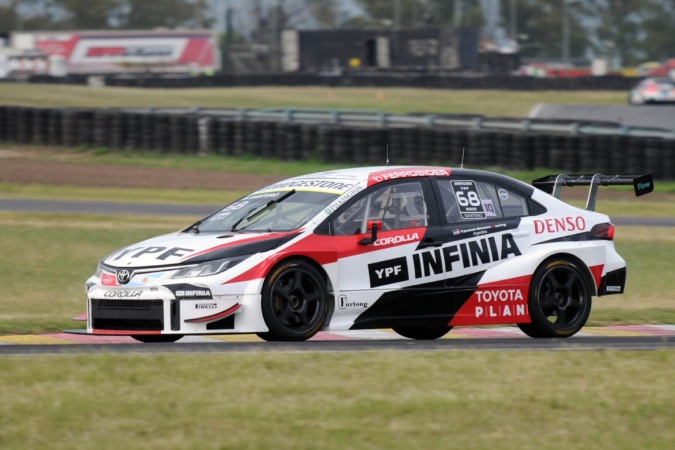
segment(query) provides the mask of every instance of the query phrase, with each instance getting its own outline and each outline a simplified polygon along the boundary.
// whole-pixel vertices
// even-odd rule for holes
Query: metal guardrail
[[[477,167],[500,167],[524,170],[546,168],[567,173],[580,173],[586,169],[605,173],[652,172],[657,179],[675,179],[675,140],[670,132],[658,135],[669,138],[589,135],[584,127],[592,127],[597,132],[629,134],[612,122],[593,121],[580,124],[577,120],[490,118],[474,115],[440,115],[424,114],[392,115],[377,111],[347,110],[254,110],[181,108],[131,109],[36,108],[20,106],[0,106],[0,141],[54,146],[103,148],[188,154],[251,155],[289,160],[314,159],[330,162],[361,164],[383,162],[383,150],[389,146],[399,163],[423,164],[445,161],[461,161],[463,149],[470,148],[470,163]]]
[[[492,118],[479,115],[390,114],[378,110],[291,108],[278,108],[254,110],[250,109],[213,109],[191,108],[154,108],[150,109],[124,109],[128,112],[182,114],[187,112],[203,116],[228,118],[233,120],[289,122],[371,127],[448,127],[490,131],[534,132],[574,135],[603,135],[671,139],[675,139],[675,128],[671,129],[631,127],[616,123],[596,123],[583,121],[522,118]]]

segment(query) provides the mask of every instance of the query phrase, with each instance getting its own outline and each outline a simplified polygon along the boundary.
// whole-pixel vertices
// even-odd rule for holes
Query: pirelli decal
[[[413,253],[410,259],[401,257],[369,264],[368,268],[370,280],[370,286],[373,288],[407,281],[411,279],[419,279],[454,272],[488,264],[507,259],[512,256],[520,256],[521,253],[513,237],[510,233],[500,235],[485,237],[481,239],[467,241],[442,247]],[[409,270],[408,261],[413,264]]]

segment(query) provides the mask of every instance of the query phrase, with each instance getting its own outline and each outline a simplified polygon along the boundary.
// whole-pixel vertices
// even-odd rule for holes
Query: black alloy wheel
[[[283,263],[271,271],[264,284],[262,294],[262,311],[264,319],[269,331],[264,333],[257,333],[262,339],[270,341],[303,341],[309,339],[319,331],[324,324],[329,310],[329,295],[324,278],[314,266],[302,260],[291,260]]]
[[[531,324],[518,324],[519,328],[530,337],[541,338],[568,337],[577,333],[586,323],[590,314],[592,302],[592,298],[587,274],[579,268],[577,264],[567,259],[557,258],[546,262],[536,271],[531,284],[528,305],[531,320]]]
[[[406,327],[393,327],[392,329],[398,334],[407,338],[419,340],[434,340],[442,337],[452,329],[452,326],[443,325],[439,326],[428,326]]]

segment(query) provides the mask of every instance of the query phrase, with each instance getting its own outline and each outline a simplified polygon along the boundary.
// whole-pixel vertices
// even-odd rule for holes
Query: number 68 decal
[[[451,183],[461,215],[465,219],[481,219],[486,217],[482,201],[479,195],[477,186],[474,181],[465,180],[467,181],[453,180]]]
[[[472,206],[476,207],[481,205],[481,201],[477,193],[473,191],[463,192],[465,191],[460,191],[455,194],[459,205],[463,207]]]

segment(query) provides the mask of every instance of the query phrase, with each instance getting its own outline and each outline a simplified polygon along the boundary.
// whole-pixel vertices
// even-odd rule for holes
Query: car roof
[[[401,165],[399,166],[375,166],[341,169],[312,173],[291,178],[269,186],[264,190],[301,186],[303,182],[312,184],[324,179],[326,183],[333,183],[332,188],[346,192],[350,187],[364,183],[369,187],[388,181],[400,179],[411,179],[423,177],[444,177],[449,176],[466,177],[470,179],[479,178],[488,179],[519,191],[532,194],[533,187],[520,181],[498,173],[486,171],[469,169],[458,169],[441,166]],[[343,182],[344,186],[341,190],[335,185]]]
[[[288,181],[307,179],[307,178],[318,179],[338,179],[351,180],[355,182],[364,182],[368,181],[370,185],[393,179],[406,178],[413,178],[433,175],[440,176],[447,176],[451,174],[454,169],[448,167],[413,165],[400,165],[396,166],[374,166],[340,169],[321,172],[313,173],[292,178]]]

